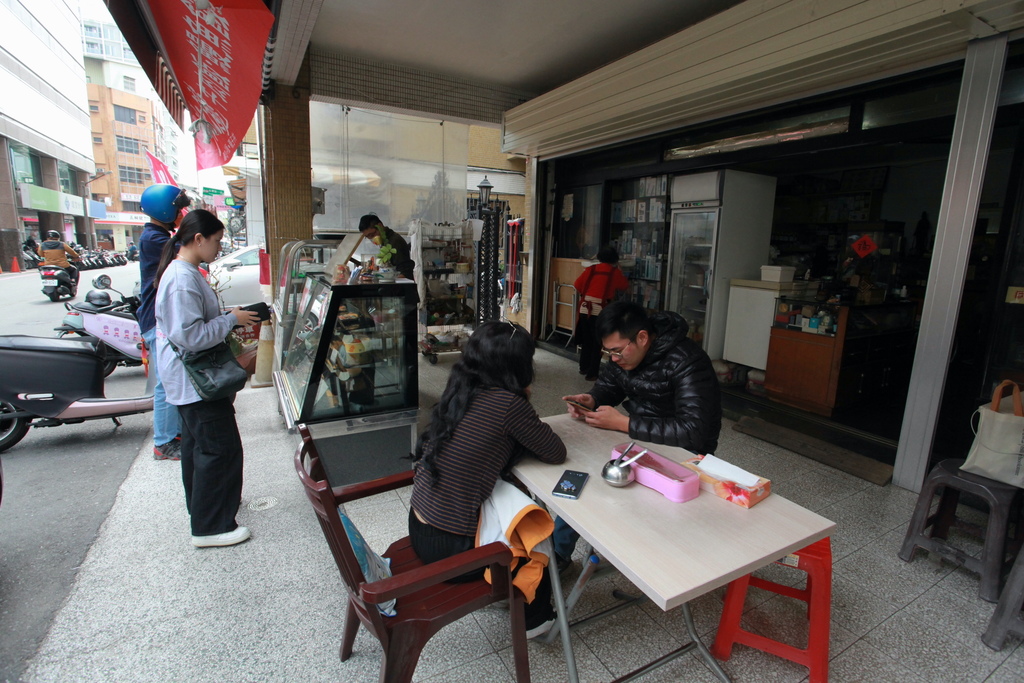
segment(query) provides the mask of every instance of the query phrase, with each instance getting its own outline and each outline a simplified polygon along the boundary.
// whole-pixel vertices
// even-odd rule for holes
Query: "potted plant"
[[[391,265],[391,261],[396,252],[395,248],[389,244],[383,234],[378,234],[372,240],[381,247],[376,259],[378,266],[378,271],[379,279],[386,282],[390,282],[395,280],[396,274],[395,268]]]

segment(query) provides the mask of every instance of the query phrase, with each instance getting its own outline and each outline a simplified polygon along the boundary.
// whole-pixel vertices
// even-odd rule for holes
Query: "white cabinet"
[[[780,296],[804,296],[806,282],[776,282],[753,280],[731,279],[723,356],[725,360],[762,370],[766,370],[770,337],[774,316],[776,298]]]

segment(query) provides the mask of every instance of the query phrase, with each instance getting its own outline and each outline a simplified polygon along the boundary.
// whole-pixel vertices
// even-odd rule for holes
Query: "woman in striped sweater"
[[[548,425],[542,422],[528,401],[533,377],[534,340],[522,327],[506,322],[489,322],[476,329],[453,368],[443,395],[433,410],[431,423],[420,439],[416,454],[416,468],[409,520],[411,542],[419,558],[427,564],[473,548],[481,504],[489,497],[498,478],[506,476],[517,461],[528,454],[550,464],[564,463],[566,447]],[[527,636],[535,637],[548,631],[555,617],[550,600],[550,585],[546,572],[533,602],[526,606]],[[480,577],[482,570],[460,578],[469,581]]]

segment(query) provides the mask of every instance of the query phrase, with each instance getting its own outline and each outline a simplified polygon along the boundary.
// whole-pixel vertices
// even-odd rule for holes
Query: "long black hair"
[[[209,238],[226,228],[215,214],[203,209],[194,209],[184,216],[177,231],[166,243],[161,254],[153,287],[159,287],[160,280],[165,270],[175,258],[181,245],[190,243],[194,240],[196,235],[200,234],[205,238]]]
[[[464,347],[460,358],[453,367],[440,401],[434,406],[430,424],[421,436],[413,459],[426,467],[435,482],[439,474],[436,465],[436,458],[442,446],[452,435],[477,395],[487,388],[501,388],[526,398],[526,389],[532,384],[534,377],[533,357],[535,350],[535,341],[525,329],[512,323],[495,321],[482,324],[473,334]]]

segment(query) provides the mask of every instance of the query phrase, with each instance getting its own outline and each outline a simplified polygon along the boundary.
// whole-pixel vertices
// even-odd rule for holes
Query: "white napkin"
[[[710,454],[707,454],[698,465],[702,471],[718,479],[722,480],[733,481],[743,486],[750,487],[756,486],[759,480],[758,476],[750,473],[743,469],[729,463]]]

